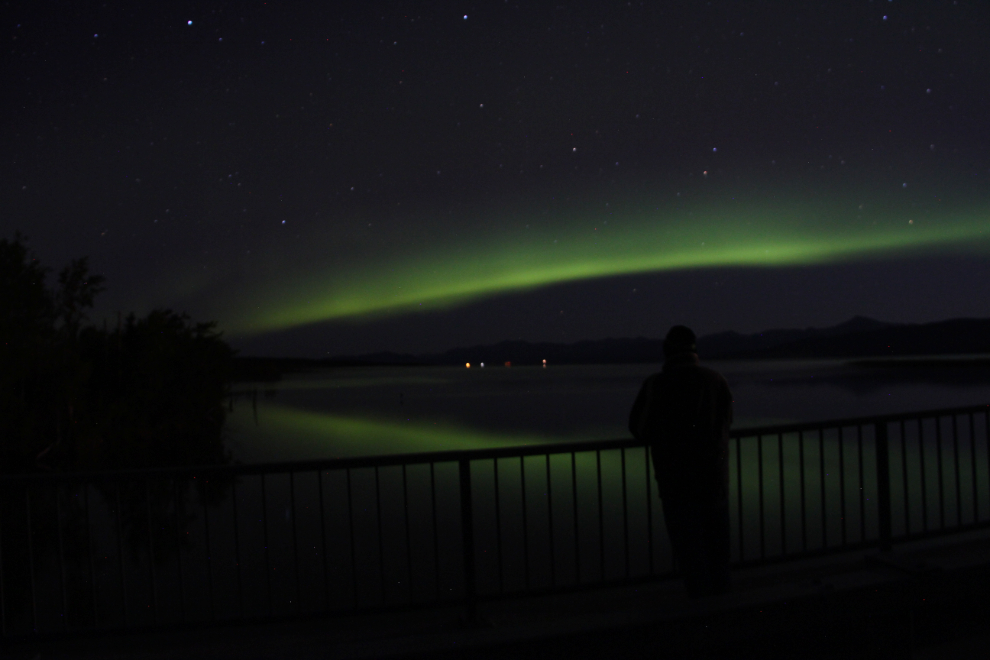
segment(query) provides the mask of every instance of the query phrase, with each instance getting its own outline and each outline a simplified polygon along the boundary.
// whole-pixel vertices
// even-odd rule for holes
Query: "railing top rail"
[[[167,478],[179,476],[265,474],[439,463],[539,455],[547,455],[641,447],[646,444],[633,438],[541,444],[494,448],[415,453],[268,463],[150,468],[128,470],[63,473],[55,472],[0,476],[0,483],[41,480],[45,481],[122,480],[154,477]],[[737,429],[730,431],[731,438],[741,438],[772,435],[830,428],[847,427],[990,411],[990,404],[972,406],[927,410],[913,412]]]
[[[905,420],[912,420],[982,412],[990,410],[990,403],[980,405],[909,412],[809,422],[800,422],[796,423],[739,429],[735,429],[730,432],[731,437],[752,437],[760,435],[773,435],[826,428],[850,427],[855,426],[895,422]]]
[[[374,456],[263,463],[149,468],[113,471],[62,473],[55,472],[0,476],[0,482],[29,479],[91,480],[96,479],[127,479],[147,477],[158,477],[167,478],[174,475],[205,475],[280,473],[363,468],[436,463],[452,463],[464,460],[473,460],[592,451],[644,446],[642,442],[633,438],[609,440],[585,441],[479,449],[380,455]]]

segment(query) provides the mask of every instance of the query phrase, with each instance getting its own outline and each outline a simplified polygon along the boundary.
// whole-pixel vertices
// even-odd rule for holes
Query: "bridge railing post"
[[[460,500],[461,510],[462,544],[463,553],[465,618],[467,622],[473,622],[477,620],[477,604],[475,563],[474,530],[470,465],[470,459],[463,458],[459,462]]]
[[[875,423],[875,439],[876,455],[879,540],[879,549],[884,552],[890,551],[892,547],[891,536],[891,504],[890,481],[889,454],[887,421]]]

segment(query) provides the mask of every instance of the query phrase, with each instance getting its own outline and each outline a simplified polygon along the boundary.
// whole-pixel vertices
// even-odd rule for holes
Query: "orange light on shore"
[[[542,363],[543,368],[546,368],[547,364],[547,360],[543,358]]]
[[[471,366],[471,362],[470,364],[469,362],[465,364],[466,368],[470,368]]]

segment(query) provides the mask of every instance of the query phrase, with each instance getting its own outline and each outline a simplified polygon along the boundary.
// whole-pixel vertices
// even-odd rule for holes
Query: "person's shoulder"
[[[704,373],[706,377],[716,381],[727,382],[724,376],[718,371],[709,367],[700,365],[696,367],[700,372]]]
[[[664,374],[661,370],[650,374],[645,378],[643,382],[644,386],[652,382],[654,383],[658,381],[663,379]]]

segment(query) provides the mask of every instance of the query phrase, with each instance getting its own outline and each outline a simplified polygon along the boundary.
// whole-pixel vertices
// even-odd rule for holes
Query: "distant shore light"
[[[471,363],[469,362],[465,364],[466,368],[470,368],[471,367]]]

